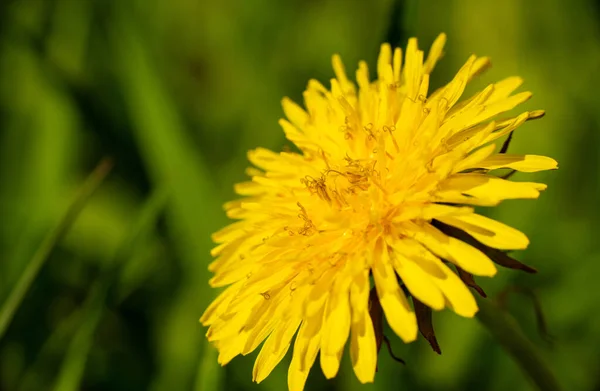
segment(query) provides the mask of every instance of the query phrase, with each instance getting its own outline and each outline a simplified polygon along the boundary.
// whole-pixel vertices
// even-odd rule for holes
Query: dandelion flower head
[[[236,221],[213,235],[215,261],[208,268],[215,273],[209,284],[226,288],[200,318],[209,327],[207,337],[219,351],[218,363],[225,365],[236,356],[249,354],[263,343],[254,365],[253,380],[259,382],[267,377],[293,344],[293,353],[288,375],[289,390],[301,390],[318,355],[324,376],[331,378],[337,374],[346,344],[355,374],[361,383],[373,382],[383,335],[383,317],[393,332],[407,343],[416,339],[419,328],[435,349],[440,350],[431,331],[431,311],[447,307],[463,317],[473,317],[478,308],[469,286],[482,293],[472,276],[494,276],[497,264],[527,271],[534,270],[508,256],[505,251],[527,248],[529,241],[522,232],[474,212],[475,206],[494,206],[507,199],[535,199],[546,186],[541,183],[510,181],[505,169],[527,172],[555,169],[558,163],[545,156],[508,154],[496,144],[528,120],[543,116],[542,110],[525,112],[515,117],[496,119],[498,115],[512,109],[532,97],[530,92],[513,93],[523,83],[520,77],[510,77],[489,86],[467,99],[460,100],[467,83],[489,65],[489,58],[472,56],[447,85],[429,93],[429,76],[443,52],[446,37],[442,34],[434,41],[426,60],[415,39],[410,39],[405,54],[387,44],[382,45],[376,68],[377,79],[372,82],[366,63],[359,62],[355,83],[350,80],[339,56],[333,56],[334,77],[329,88],[312,79],[304,93],[304,108],[286,98],[282,101],[286,119],[279,120],[286,137],[299,150],[276,153],[261,147],[247,154],[254,167],[247,169],[251,180],[236,185],[235,190],[243,198],[225,204],[227,215]]]

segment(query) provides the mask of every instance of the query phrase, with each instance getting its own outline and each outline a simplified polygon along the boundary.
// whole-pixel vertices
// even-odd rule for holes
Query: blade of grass
[[[110,288],[118,281],[118,276],[138,244],[140,239],[151,231],[164,207],[168,198],[168,190],[164,187],[160,187],[153,192],[140,211],[137,217],[131,225],[127,235],[120,246],[110,267],[91,289],[81,311],[82,322],[71,341],[54,386],[54,391],[74,391],[78,390],[85,371],[87,357],[93,344],[95,331],[101,318]],[[119,302],[122,297],[116,298]]]
[[[37,250],[34,254],[23,273],[9,294],[8,297],[0,310],[0,339],[2,338],[15,313],[44,263],[56,245],[68,230],[71,226],[85,205],[87,201],[111,170],[112,166],[112,159],[103,159],[86,180],[80,189],[74,200],[67,210],[65,214],[56,226],[46,236]]]
[[[119,248],[115,257],[118,265],[121,261],[127,260],[120,269],[114,300],[118,303],[122,302],[141,282],[140,278],[135,279],[135,281],[126,278],[125,274],[128,272],[128,268],[143,268],[138,259],[131,255],[135,253],[135,249],[142,245],[142,239],[149,235],[151,230],[149,228],[154,226],[159,216],[165,209],[170,197],[170,189],[163,185],[155,189],[150,197],[146,202],[139,216],[132,225],[129,230],[130,234]]]
[[[40,389],[42,380],[40,378],[39,373],[48,365],[49,361],[53,359],[63,352],[64,348],[68,343],[72,335],[76,332],[78,325],[84,321],[84,309],[80,308],[70,314],[59,322],[50,335],[45,341],[36,355],[34,362],[27,369],[19,382],[18,391],[26,391]]]
[[[93,344],[94,334],[103,312],[105,299],[108,286],[104,281],[98,281],[92,288],[84,305],[83,314],[83,322],[75,333],[70,343],[64,360],[54,386],[54,391],[73,391],[78,390],[84,373],[88,354]]]
[[[73,103],[56,82],[50,77],[44,64],[39,58],[39,52],[27,41],[16,39],[14,45],[2,45],[2,64],[0,71],[0,99],[3,103],[0,138],[0,177],[2,181],[0,188],[0,211],[4,225],[0,232],[3,242],[11,244],[3,253],[3,260],[0,264],[0,304],[4,301],[27,265],[47,231],[54,227],[58,219],[57,210],[61,215],[65,186],[73,180],[76,152],[79,142],[79,122]]]

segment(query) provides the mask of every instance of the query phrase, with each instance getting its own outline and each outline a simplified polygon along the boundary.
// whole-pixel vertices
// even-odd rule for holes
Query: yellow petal
[[[443,293],[454,312],[461,316],[468,317],[473,317],[478,309],[477,304],[471,292],[455,273],[451,271],[448,267],[438,260],[435,264],[435,267],[443,273],[445,277],[443,278],[434,278],[434,282]]]
[[[315,141],[308,138],[305,134],[292,124],[288,121],[284,119],[280,119],[279,124],[282,128],[287,139],[292,142],[301,149],[316,145],[315,144]]]
[[[274,331],[265,342],[255,362],[253,370],[253,381],[259,383],[266,378],[283,358],[289,349],[291,339],[297,330],[300,324],[300,318],[296,319],[291,319],[285,322],[278,324]]]
[[[396,82],[400,82],[400,78],[402,63],[402,51],[399,47],[394,50],[393,61],[393,69],[394,79]]]
[[[340,363],[343,353],[343,349],[335,354],[326,354],[321,350],[320,357],[320,362],[323,373],[327,379],[331,379],[335,377],[339,371]]]
[[[426,220],[430,220],[436,218],[440,216],[449,216],[458,215],[469,214],[473,212],[473,207],[458,206],[454,206],[439,204],[432,203],[425,206],[421,209],[421,218]]]
[[[499,138],[504,136],[513,131],[524,123],[529,119],[532,118],[530,112],[524,112],[518,116],[510,119],[498,122],[495,126],[494,131],[487,136],[483,141],[482,144],[486,144]]]
[[[418,50],[417,41],[415,38],[410,38],[406,50],[406,64],[404,70],[404,80],[406,87],[408,98],[412,100],[417,100],[417,93],[421,84],[421,78],[423,74],[422,70],[423,64],[423,51]]]
[[[269,300],[272,299],[273,293],[270,291],[282,281],[287,281],[294,272],[294,264],[292,263],[279,261],[277,264],[272,264],[259,267],[255,267],[251,276],[246,278],[246,280],[244,288],[240,290],[240,294],[232,301],[231,306],[235,306],[239,303],[246,302],[249,298],[260,295],[265,293],[269,293]],[[241,270],[245,270],[243,267],[238,266]]]
[[[433,309],[440,310],[444,308],[445,302],[444,298],[441,292],[432,281],[429,275],[420,268],[412,261],[401,254],[397,253],[394,263],[394,267],[401,279],[412,295],[425,304]]]
[[[308,374],[316,358],[316,356],[319,350],[320,340],[320,335],[318,332],[316,335],[306,336],[308,330],[316,327],[309,327],[306,321],[304,321],[301,326],[295,341],[292,360],[288,370],[288,387],[289,391],[302,391],[304,388]]]
[[[444,144],[446,148],[457,153],[466,154],[476,147],[482,145],[482,141],[493,131],[495,126],[494,122],[472,127],[468,127],[463,130],[454,133],[445,140]]]
[[[449,121],[459,116],[467,110],[470,110],[476,107],[481,107],[490,97],[494,90],[494,84],[488,85],[485,89],[477,93],[470,98],[462,101],[458,103],[450,110],[448,112],[445,120]]]
[[[281,167],[282,160],[278,154],[268,149],[264,148],[256,148],[256,149],[248,151],[247,156],[249,161],[256,166],[266,171],[272,170],[276,170]]]
[[[442,93],[440,94],[439,99],[444,99],[448,101],[447,107],[450,108],[456,103],[464,91],[465,88],[471,74],[471,70],[476,59],[476,56],[472,55],[458,72],[452,81],[444,88]]]
[[[306,303],[305,311],[304,312],[306,317],[311,317],[315,314],[323,309],[329,296],[329,294],[337,269],[333,267],[331,267],[323,273],[323,274],[312,288]]]
[[[442,222],[460,229],[472,236],[477,240],[487,246],[503,250],[511,250],[524,249],[528,246],[529,242],[528,238],[521,232],[511,227],[492,219],[476,214],[468,214],[470,215],[452,216],[444,216],[437,218]]]
[[[243,284],[243,280],[239,282],[231,285],[222,292],[209,306],[205,311],[201,317],[200,320],[201,323],[206,326],[212,324],[216,320],[218,316],[224,312],[234,296],[237,294],[240,288]]]
[[[231,224],[212,234],[211,238],[215,243],[234,242],[238,238],[242,236],[248,236],[244,229],[247,225],[247,222],[243,221],[239,221]],[[219,255],[219,250],[215,249],[211,250],[211,254],[213,257]]]
[[[520,104],[528,100],[532,96],[530,92],[523,92],[488,105],[476,106],[461,112],[445,122],[440,128],[440,132],[447,134],[453,134],[488,120],[501,113],[511,110]]]
[[[495,206],[499,204],[502,200],[494,199],[487,199],[489,198],[482,199],[470,196],[463,193],[459,191],[443,191],[435,193],[433,201],[454,204],[462,204],[478,206]]]
[[[309,117],[305,110],[303,109],[297,104],[287,97],[282,100],[282,104],[284,112],[286,116],[293,125],[300,129],[303,129]]]
[[[489,97],[488,104],[496,102],[506,98],[520,86],[522,85],[523,81],[522,77],[512,76],[494,84],[494,90],[491,96]]]
[[[335,75],[341,87],[343,92],[346,93],[350,92],[354,90],[354,85],[348,80],[344,66],[340,56],[336,54],[332,59],[332,63]]]
[[[391,65],[392,56],[392,52],[390,44],[385,43],[381,45],[377,65],[378,78],[381,80],[385,79],[384,75],[388,66]]]
[[[311,277],[308,272],[304,272],[304,277],[301,273],[297,280],[291,281],[288,290],[289,290],[290,302],[288,306],[283,308],[281,316],[283,317],[294,316],[296,313],[301,315],[307,298],[311,291],[311,286],[309,281]]]
[[[478,115],[473,118],[469,123],[474,124],[482,122],[491,118],[501,113],[511,110],[520,104],[530,99],[532,95],[531,92],[523,92],[497,101],[488,105],[484,106],[484,110]],[[496,88],[493,92],[497,92]],[[494,96],[494,93],[491,95]]]
[[[334,284],[332,293],[327,303],[325,314],[324,326],[321,349],[322,354],[335,355],[343,351],[346,342],[350,331],[351,319],[351,314],[349,298],[350,278],[343,278],[337,278]],[[343,286],[336,292],[338,286]]]
[[[244,196],[253,196],[263,194],[267,192],[266,188],[258,183],[250,181],[242,182],[234,185],[234,189],[237,194]]]
[[[364,270],[361,272],[357,273],[354,277],[350,288],[351,292],[350,299],[353,316],[354,318],[354,314],[360,312],[365,312],[368,310],[369,286],[369,270]]]
[[[398,248],[417,266],[422,269],[441,292],[447,300],[447,304],[459,315],[467,317],[472,317],[477,311],[477,305],[473,296],[469,290],[454,272],[453,272],[424,246],[414,239],[405,238],[398,242]]]
[[[558,163],[554,159],[545,156],[531,155],[497,154],[493,156],[490,156],[476,164],[476,167],[491,170],[502,168],[508,168],[523,172],[534,172],[546,170],[558,169]],[[470,166],[475,168],[475,165]]]
[[[482,252],[475,248],[455,238],[446,235],[431,225],[425,224],[417,233],[415,238],[435,254],[440,257],[448,260],[470,273],[482,276],[492,276],[496,274],[496,268],[492,261]]]
[[[272,333],[279,321],[271,317],[263,316],[255,325],[250,331],[246,340],[244,347],[241,352],[242,355],[246,355],[252,352]]]
[[[489,58],[487,57],[479,57],[472,66],[471,71],[469,78],[469,82],[470,81],[475,77],[484,72],[491,66],[491,62]]]
[[[208,340],[212,342],[213,341],[221,340],[239,334],[239,331],[242,330],[244,325],[251,314],[253,308],[257,302],[247,303],[247,309],[235,313],[228,316],[223,316],[219,319],[219,323],[215,322],[209,329],[206,335]],[[244,344],[240,348],[240,353],[243,348]]]
[[[424,74],[430,74],[433,70],[436,64],[443,55],[443,49],[445,45],[447,39],[446,34],[442,33],[438,35],[438,36],[433,43],[429,51],[427,59],[424,64],[423,69]]]
[[[244,345],[247,335],[246,331],[232,336],[227,340],[227,344],[219,347],[219,354],[217,360],[220,365],[223,366],[229,363],[235,357],[240,354],[241,347]]]
[[[372,266],[372,271],[378,297],[389,325],[396,334],[406,342],[410,342],[416,339],[417,331],[416,317],[409,304],[404,294],[399,287],[395,273],[387,254],[387,250],[377,249],[373,252],[377,255]],[[381,246],[381,240],[378,245]]]
[[[452,172],[460,172],[467,169],[477,167],[481,167],[482,162],[491,155],[496,147],[496,144],[491,144],[477,150],[456,164]]]
[[[514,182],[489,175],[469,173],[471,174],[457,174],[452,176],[441,182],[439,188],[440,192],[449,191],[459,191],[464,194],[481,199],[495,201],[499,201],[507,199],[534,199],[539,197],[540,191],[546,188],[545,184],[526,182]]]
[[[368,89],[370,84],[368,67],[365,61],[360,61],[358,70],[356,72],[356,79],[360,89],[362,90],[366,90]]]
[[[217,274],[209,280],[209,284],[213,287],[221,287],[232,284],[238,281],[243,279],[250,273],[251,273],[256,266],[251,263],[246,263],[241,265],[237,264],[230,267],[226,269],[220,270],[218,274]]]
[[[353,314],[353,320],[351,330],[351,334],[350,355],[354,371],[358,379],[362,383],[366,383],[373,382],[377,364],[377,350],[375,336],[372,321],[367,311],[363,311],[357,314]]]

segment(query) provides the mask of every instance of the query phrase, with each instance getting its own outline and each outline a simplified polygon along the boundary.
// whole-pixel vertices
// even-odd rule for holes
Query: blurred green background
[[[534,97],[522,109],[547,109],[547,117],[521,127],[510,150],[552,156],[560,162],[560,171],[516,177],[550,184],[539,201],[507,202],[488,213],[527,232],[533,244],[517,258],[540,269],[536,276],[503,269],[496,279],[480,281],[490,297],[513,285],[534,287],[541,302],[554,344],[546,344],[537,332],[531,302],[513,297],[507,307],[542,354],[566,391],[600,390],[600,290],[595,283],[600,272],[599,216],[600,120],[600,7],[592,0],[421,1],[295,0],[218,1],[194,0],[1,0],[0,15],[0,309],[17,286],[29,288],[16,296],[16,312],[5,330],[0,327],[0,390],[285,390],[289,354],[268,379],[257,386],[250,381],[254,354],[219,368],[215,351],[206,344],[199,317],[216,292],[208,288],[210,233],[227,223],[220,204],[233,197],[232,184],[244,178],[246,150],[259,146],[280,150],[285,141],[276,121],[282,116],[280,101],[285,94],[298,102],[309,77],[326,82],[332,75],[330,56],[339,51],[351,72],[362,57],[373,67],[381,42],[404,46],[409,36],[417,36],[426,50],[439,32],[448,33],[447,53],[432,77],[436,87],[447,81],[472,52],[491,56],[494,66],[470,91],[510,75],[522,75]],[[361,386],[353,375],[346,354],[338,378],[327,382],[316,365],[309,378],[306,390],[535,390],[522,371],[479,322],[444,311],[433,319],[443,354],[438,357],[422,339],[408,346],[391,337],[395,352],[408,362],[404,368],[382,351],[375,384]],[[92,196],[78,195],[85,179],[103,157],[113,157],[114,167]],[[85,206],[77,216],[63,217],[77,197]],[[31,284],[17,284],[23,275],[34,277]]]

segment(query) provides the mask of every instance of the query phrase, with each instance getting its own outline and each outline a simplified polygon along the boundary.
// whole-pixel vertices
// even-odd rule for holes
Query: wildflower
[[[529,111],[512,118],[493,120],[498,114],[508,111],[530,98],[530,92],[513,93],[523,81],[518,77],[510,77],[485,88],[468,99],[459,101],[467,83],[489,65],[488,58],[471,56],[449,84],[429,94],[429,76],[442,53],[446,37],[442,34],[434,41],[426,61],[414,38],[409,40],[403,67],[402,51],[383,44],[377,64],[377,81],[371,82],[366,63],[360,62],[356,75],[357,87],[347,76],[339,56],[333,56],[334,78],[329,89],[313,79],[304,94],[305,110],[287,98],[282,101],[287,120],[279,121],[287,138],[300,150],[277,153],[261,148],[248,152],[249,159],[257,168],[247,169],[251,180],[237,185],[234,190],[244,198],[225,204],[228,217],[239,220],[212,235],[218,246],[211,251],[216,259],[208,268],[216,274],[209,282],[214,287],[227,287],[200,318],[202,323],[210,326],[206,337],[219,349],[219,363],[225,365],[236,356],[251,353],[264,341],[253,368],[253,381],[262,382],[282,359],[295,339],[288,377],[289,390],[302,390],[312,365],[320,351],[320,365],[327,379],[337,374],[347,340],[354,373],[362,383],[374,381],[378,352],[383,340],[383,315],[393,332],[406,342],[415,341],[419,328],[435,350],[439,351],[431,323],[431,311],[448,307],[461,316],[473,317],[479,308],[467,285],[484,294],[472,276],[494,276],[495,264],[534,271],[506,254],[506,250],[525,249],[530,241],[520,231],[474,212],[474,206],[494,206],[507,199],[535,199],[546,186],[542,183],[514,182],[495,174],[499,168],[530,172],[558,168],[554,160],[544,156],[506,154],[506,145],[495,154],[496,141],[512,132],[527,120],[542,117],[543,111]]]

